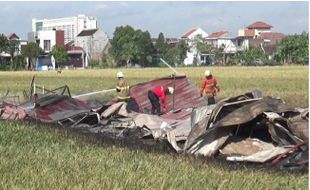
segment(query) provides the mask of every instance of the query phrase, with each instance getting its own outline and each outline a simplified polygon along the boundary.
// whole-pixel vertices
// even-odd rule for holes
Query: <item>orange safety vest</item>
[[[208,97],[212,97],[216,96],[216,94],[219,90],[220,92],[220,88],[217,84],[216,78],[215,77],[211,75],[211,77],[207,77],[203,78],[201,82],[201,86],[199,90],[200,96],[204,95],[203,94],[203,91],[205,91],[205,92]]]

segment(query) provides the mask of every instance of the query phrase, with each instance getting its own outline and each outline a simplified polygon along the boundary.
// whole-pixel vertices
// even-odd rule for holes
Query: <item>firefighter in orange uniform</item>
[[[130,87],[127,82],[124,78],[124,74],[122,72],[118,72],[117,74],[118,82],[116,88],[116,90],[118,94],[117,98],[119,103],[119,101],[129,102],[127,101],[129,101],[131,97],[130,96]]]
[[[203,94],[203,92],[205,92],[208,99],[208,105],[215,104],[215,97],[218,91],[219,92],[220,92],[220,88],[215,77],[212,75],[210,70],[206,70],[205,72],[205,76],[202,80],[201,82],[201,86],[199,90],[199,94],[202,98]]]

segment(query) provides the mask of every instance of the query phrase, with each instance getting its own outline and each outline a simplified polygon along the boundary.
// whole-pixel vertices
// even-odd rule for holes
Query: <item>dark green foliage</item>
[[[239,58],[243,65],[249,66],[252,65],[260,65],[267,60],[267,58],[262,49],[258,47],[254,47],[256,48],[250,48],[246,50],[241,53]]]
[[[9,41],[5,35],[3,34],[1,34],[0,37],[0,53],[4,52],[8,52],[6,51],[8,50],[10,45]],[[0,56],[0,64],[4,63],[3,62],[3,58],[4,57]],[[1,69],[5,69],[3,67],[5,66],[1,65]]]
[[[41,54],[43,50],[41,49],[37,43],[31,42],[30,43],[26,45],[24,49],[22,50],[22,54],[24,57],[28,57],[29,59],[29,66],[28,64],[27,68],[32,70],[34,67],[35,61],[37,57]]]
[[[111,54],[107,53],[109,54],[102,54],[101,56],[101,60],[100,67],[105,68],[112,68],[117,66],[116,63]]]
[[[0,53],[4,51],[7,51],[9,46],[9,41],[5,35],[3,34],[1,34],[0,37]]]
[[[167,66],[160,62],[160,58],[164,59],[169,64],[177,66],[177,65],[181,65],[183,61],[186,57],[186,52],[188,49],[188,48],[184,40],[180,40],[178,43],[174,44],[167,44],[163,33],[160,33],[157,40],[156,41],[155,45],[156,51],[156,62],[155,66],[165,67]]]
[[[13,57],[11,66],[11,70],[17,71],[18,70],[23,70],[25,66],[25,60],[23,56],[24,55],[18,55],[14,57]]]
[[[89,66],[92,68],[98,67],[99,65],[99,61],[97,60],[91,59],[89,62]]]
[[[200,54],[210,54],[212,59],[211,61],[217,63],[221,60],[223,59],[223,48],[217,48],[213,46],[206,43],[201,36],[197,36],[194,40],[194,44],[192,45],[196,46],[197,49]]]
[[[300,64],[308,64],[309,60],[309,37],[308,33],[304,32],[300,35],[296,35],[298,34],[286,36],[280,43],[277,48],[277,50],[274,56],[274,59],[281,62],[283,64],[293,64],[291,63]]]
[[[149,56],[152,56],[154,49],[149,32],[147,31],[144,32],[140,30],[136,30],[130,26],[121,26],[115,28],[114,36],[111,42],[112,47],[109,50],[109,52],[112,56],[119,66],[128,66],[132,63],[137,63],[143,66],[147,66],[149,63]]]
[[[155,46],[157,54],[157,56],[158,56],[162,58],[164,58],[168,48],[168,44],[167,44],[163,33],[160,33],[156,41]]]
[[[53,47],[51,52],[55,59],[55,60],[57,67],[61,67],[65,65],[69,59],[68,55],[64,48],[63,47],[59,47],[55,46]]]

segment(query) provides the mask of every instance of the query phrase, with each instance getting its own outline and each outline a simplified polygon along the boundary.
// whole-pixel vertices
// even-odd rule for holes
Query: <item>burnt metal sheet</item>
[[[279,147],[274,147],[266,150],[260,151],[256,153],[246,156],[233,156],[227,157],[227,160],[230,161],[243,161],[252,162],[263,163],[268,161],[285,152],[287,149],[283,147],[281,147],[277,146]]]
[[[34,108],[35,115],[35,119],[38,119],[44,122],[55,122],[59,120],[65,119],[72,116],[77,115],[75,114],[87,113],[91,111],[91,108],[84,102],[80,100],[69,97],[65,97],[67,98],[57,98],[58,102],[49,103],[48,105],[42,106],[38,106]],[[58,114],[60,113],[67,113],[65,114]]]
[[[157,86],[161,85],[165,87],[172,86],[170,87],[175,87],[174,102],[174,110],[189,108],[198,107],[207,105],[207,101],[203,98],[198,95],[198,89],[191,84],[189,80],[186,76],[177,76],[175,77],[170,77],[162,78],[143,83],[138,84],[134,86],[130,89],[131,96],[137,103],[139,107],[139,112],[144,112],[144,108],[145,109],[151,110],[151,104],[148,98],[147,92],[153,88]],[[167,112],[173,110],[173,95],[168,95],[166,100]],[[171,119],[177,119],[185,116],[179,116],[185,113],[176,113],[169,116],[167,116]],[[188,111],[188,114],[184,114],[189,118],[190,114]]]
[[[264,112],[270,111],[278,113],[286,112],[290,111],[294,111],[294,109],[288,106],[282,102],[282,100],[277,99],[269,97],[264,98],[256,101],[241,107],[228,114],[224,117],[214,124],[214,127],[221,127],[237,125],[248,122]]]
[[[255,138],[246,138],[246,139],[239,137],[230,137],[225,144],[219,151],[223,154],[229,156],[235,156],[237,155],[248,156],[258,152],[270,149],[275,147],[271,143],[267,143]]]

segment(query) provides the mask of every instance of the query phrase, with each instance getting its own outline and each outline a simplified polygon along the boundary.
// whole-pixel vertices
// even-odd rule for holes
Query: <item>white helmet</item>
[[[121,71],[117,72],[117,76],[116,74],[117,78],[124,78],[124,76],[123,72],[122,73]]]
[[[168,87],[168,90],[170,94],[173,94],[174,92],[174,88],[172,87]]]
[[[206,77],[211,76],[211,71],[210,70],[206,70],[204,74],[205,74]]]

